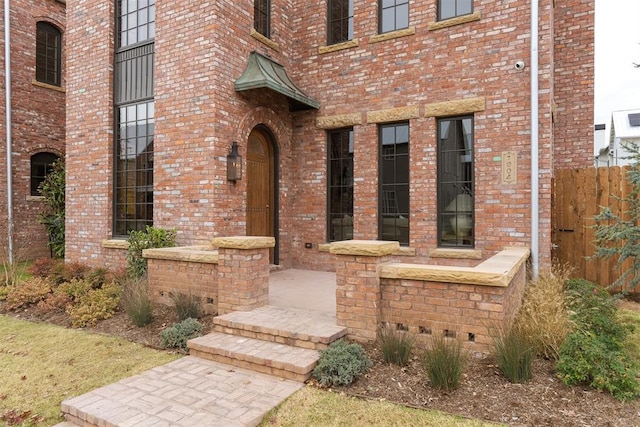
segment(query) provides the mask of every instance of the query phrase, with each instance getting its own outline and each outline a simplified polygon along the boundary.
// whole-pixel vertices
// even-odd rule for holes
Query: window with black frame
[[[353,215],[354,193],[353,184],[354,134],[351,128],[328,131],[328,210],[328,241],[340,241],[353,239]]]
[[[437,124],[438,142],[438,246],[469,247],[474,247],[474,151],[473,116],[468,116],[439,119]]]
[[[154,114],[153,83],[154,59],[155,15],[155,0],[120,0],[117,4],[117,22],[115,62],[114,66],[115,82],[114,99],[116,122],[115,130],[114,167],[114,236],[127,236],[131,230],[144,230],[147,225],[153,225],[153,166]]]
[[[30,194],[33,196],[41,196],[39,189],[41,183],[45,181],[46,176],[52,171],[54,162],[59,161],[59,156],[53,153],[47,152],[40,152],[31,156],[30,163],[31,174],[30,179]]]
[[[328,0],[328,38],[327,42],[329,45],[348,41],[353,39],[354,29],[354,9],[353,0]]]
[[[438,20],[445,20],[473,13],[473,0],[438,0]]]
[[[45,22],[38,22],[36,26],[36,81],[55,86],[61,86],[62,44],[62,34],[56,27],[49,23]]]
[[[259,33],[264,36],[268,38],[270,37],[270,21],[271,17],[270,10],[271,6],[270,4],[270,0],[254,0],[254,29]]]
[[[399,241],[401,245],[409,245],[409,208],[410,204],[409,191],[409,122],[380,125],[379,130],[379,222],[378,227],[380,240]]]
[[[383,33],[409,28],[409,0],[380,0],[379,5],[379,32]]]

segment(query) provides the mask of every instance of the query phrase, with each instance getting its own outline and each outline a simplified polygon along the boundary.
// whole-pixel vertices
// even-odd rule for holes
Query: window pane
[[[403,245],[409,245],[409,126],[406,122],[392,125],[383,125],[379,127],[380,148],[379,171],[379,192],[380,196],[379,207],[379,239],[399,241]]]
[[[439,12],[441,20],[448,19],[456,16],[455,5],[455,0],[440,0],[440,5]]]
[[[395,29],[394,22],[395,12],[393,8],[389,8],[391,9],[384,9],[382,12],[382,23],[381,32],[387,32],[392,31]]]
[[[353,131],[349,129],[343,129],[328,133],[329,164],[328,179],[328,223],[327,228],[329,241],[349,240],[353,238]]]
[[[408,28],[409,24],[409,8],[407,3],[396,8],[396,18],[395,29],[399,29]]]
[[[472,4],[473,4],[472,0],[458,0],[458,4],[457,13],[458,16],[472,13]]]

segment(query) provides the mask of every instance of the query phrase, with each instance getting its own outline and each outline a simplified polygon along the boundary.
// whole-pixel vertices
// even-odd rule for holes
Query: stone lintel
[[[316,120],[316,127],[320,129],[335,129],[357,125],[362,124],[362,117],[361,113],[351,113],[349,114],[335,115],[319,117]]]
[[[224,237],[214,238],[212,241],[212,246],[216,248],[238,249],[245,250],[265,248],[271,248],[275,247],[275,237],[259,236],[232,236],[230,237]]]
[[[472,98],[428,104],[425,107],[425,117],[442,117],[446,116],[468,114],[480,111],[484,111],[486,107],[485,97],[475,97],[477,98]]]
[[[419,117],[419,106],[406,106],[408,107],[403,107],[381,110],[367,112],[367,123],[380,123],[403,120],[415,119]]]
[[[103,248],[112,249],[116,249],[127,250],[129,246],[129,242],[127,240],[123,239],[106,239],[102,241],[102,246]]]
[[[508,287],[522,265],[530,257],[530,250],[524,247],[507,249],[502,251],[475,267],[464,267],[442,266],[424,265],[400,263],[390,263],[380,266],[380,278],[418,280],[436,282],[501,287]]]
[[[367,256],[380,257],[394,254],[399,248],[399,243],[394,241],[355,240],[348,240],[346,241],[334,242],[331,244],[330,251],[331,254],[340,255]]]
[[[143,250],[143,257],[149,259],[155,259],[181,261],[214,264],[218,264],[218,252],[207,245],[197,245],[195,246],[174,247],[166,248],[155,248]]]

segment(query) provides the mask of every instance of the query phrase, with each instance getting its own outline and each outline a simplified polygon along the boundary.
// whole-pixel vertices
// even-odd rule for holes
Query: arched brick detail
[[[272,133],[279,150],[285,149],[290,146],[292,132],[290,123],[285,123],[275,111],[266,107],[257,107],[248,111],[241,120],[236,131],[236,140],[242,144],[247,141],[250,133],[257,125],[262,125],[268,128]]]

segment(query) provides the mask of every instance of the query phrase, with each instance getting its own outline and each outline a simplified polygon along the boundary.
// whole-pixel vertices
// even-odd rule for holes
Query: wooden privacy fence
[[[617,215],[623,215],[628,209],[628,204],[620,200],[630,193],[631,187],[626,178],[629,167],[605,167],[568,170],[557,170],[553,181],[552,220],[553,227],[552,238],[554,245],[552,252],[555,261],[560,265],[567,264],[574,269],[572,276],[586,279],[604,286],[609,286],[620,276],[623,269],[630,268],[630,262],[625,262],[620,269],[617,265],[617,256],[607,259],[593,258],[596,249],[594,244],[595,234],[595,223],[594,216],[600,212],[602,207],[607,206]]]

